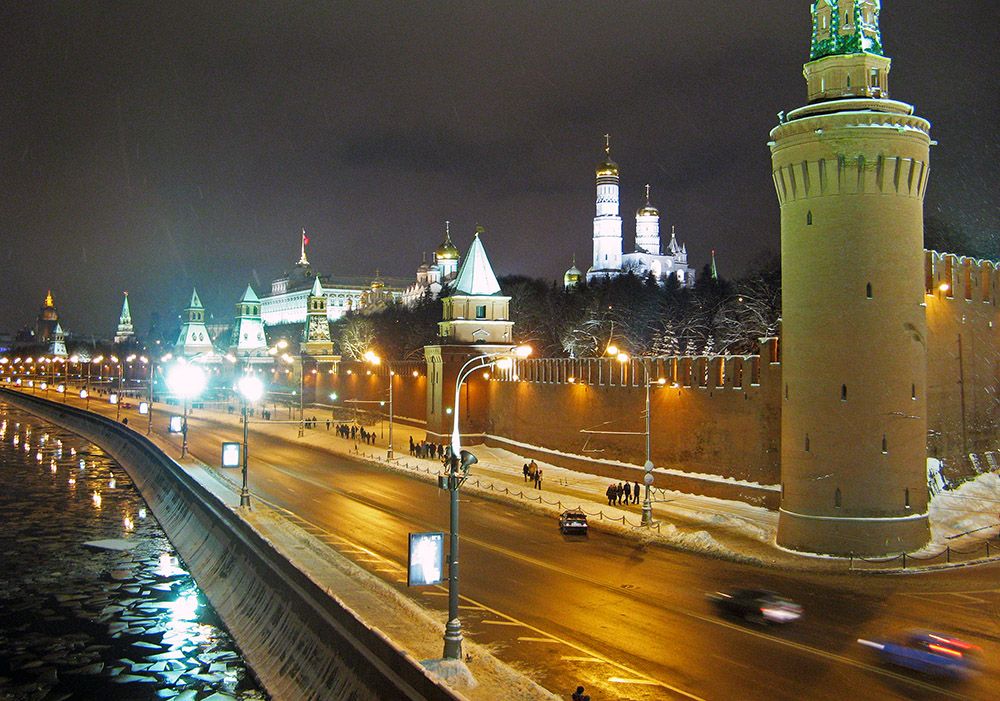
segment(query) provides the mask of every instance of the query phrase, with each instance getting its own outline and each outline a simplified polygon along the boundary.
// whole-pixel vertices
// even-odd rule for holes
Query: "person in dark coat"
[[[640,486],[637,481],[634,484],[633,492],[634,496],[634,503],[638,504],[640,495]]]
[[[525,482],[529,481],[528,480],[529,472],[529,468],[528,463],[524,463],[523,466],[523,477]]]
[[[617,489],[615,483],[610,483],[606,491],[606,494],[608,501],[609,506],[613,505],[616,497]]]

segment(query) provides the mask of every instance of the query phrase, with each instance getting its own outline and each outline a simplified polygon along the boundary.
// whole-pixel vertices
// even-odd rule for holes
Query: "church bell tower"
[[[887,79],[891,60],[882,54],[878,0],[818,0],[812,4],[811,60],[804,65],[809,104],[789,112],[771,132],[772,174],[780,206],[782,275],[782,319],[781,506],[777,540],[781,546],[800,551],[841,555],[881,555],[920,548],[929,538],[926,460],[926,327],[923,291],[923,200],[928,180],[930,125],[907,104],[888,99]]]

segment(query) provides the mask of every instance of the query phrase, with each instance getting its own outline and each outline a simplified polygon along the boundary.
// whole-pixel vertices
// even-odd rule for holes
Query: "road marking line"
[[[444,597],[448,596],[448,592],[440,591],[421,591],[422,595],[427,596],[435,596]]]
[[[589,662],[597,662],[604,663],[605,661],[601,659],[596,657],[578,656],[561,656],[560,659],[564,661]]]
[[[985,600],[963,593],[952,592],[952,596],[953,596],[969,600],[969,601],[981,604],[989,603]]]
[[[561,644],[561,641],[553,638],[547,637],[539,637],[519,636],[516,640],[523,642],[535,642],[546,643]]]
[[[493,620],[484,620],[480,622],[487,625],[508,626],[519,626],[522,624],[515,622],[511,621]]]
[[[658,685],[658,682],[646,679],[635,679],[616,677],[609,677],[607,681],[613,683],[640,685]]]

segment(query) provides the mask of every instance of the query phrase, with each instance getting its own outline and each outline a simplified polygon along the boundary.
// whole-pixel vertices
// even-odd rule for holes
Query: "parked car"
[[[802,606],[774,592],[760,589],[737,589],[729,592],[716,592],[708,594],[708,598],[721,612],[746,619],[751,622],[763,624],[770,623],[788,623],[799,619],[803,614]]]
[[[923,631],[913,631],[897,639],[891,640],[874,640],[858,639],[858,643],[876,649],[881,660],[890,664],[935,676],[961,678],[978,668],[980,647],[945,634]]]
[[[588,524],[586,514],[579,510],[566,510],[559,516],[559,525],[560,531],[564,534],[581,534],[586,535],[588,532]]]

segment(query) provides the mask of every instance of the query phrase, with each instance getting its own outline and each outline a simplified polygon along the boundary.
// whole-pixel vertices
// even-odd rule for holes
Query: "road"
[[[552,517],[535,514],[515,504],[462,493],[461,616],[465,638],[481,644],[552,691],[567,695],[581,683],[595,701],[602,699],[992,699],[998,697],[997,654],[1000,650],[998,565],[958,568],[936,573],[885,576],[773,571],[646,544],[591,528],[589,537],[560,535]],[[315,535],[429,608],[446,611],[448,599],[444,588],[406,588],[405,579],[407,533],[448,528],[448,494],[433,483],[289,441],[254,432],[251,447],[250,489],[253,494],[291,512]],[[983,673],[963,682],[946,682],[883,666],[855,639],[880,637],[912,628],[944,630],[982,646],[987,664]],[[778,591],[805,605],[806,618],[789,626],[763,628],[718,616],[705,601],[705,592],[738,586],[760,586]],[[193,418],[189,441],[191,454],[207,463],[217,463],[221,441],[238,439],[232,428],[201,415]],[[224,471],[237,482],[238,470]]]

